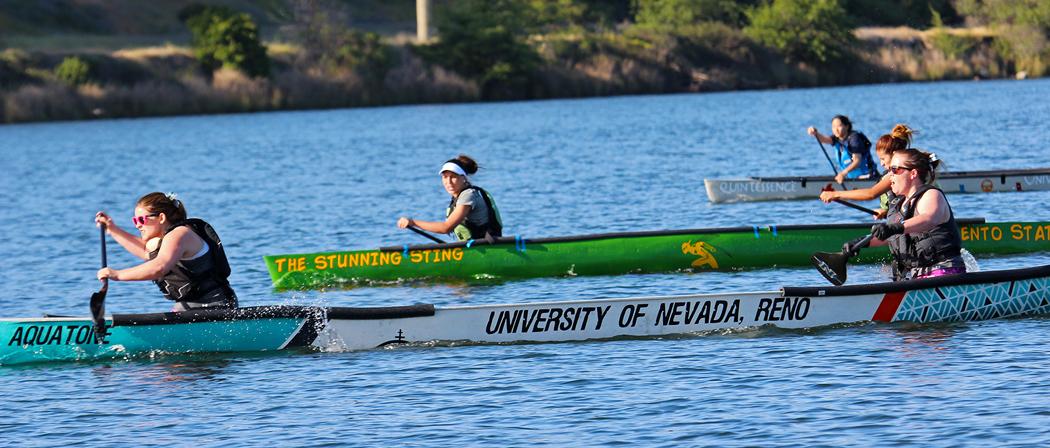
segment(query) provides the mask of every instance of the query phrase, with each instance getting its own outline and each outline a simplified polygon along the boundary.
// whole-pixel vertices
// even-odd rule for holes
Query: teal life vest
[[[478,224],[465,219],[452,230],[459,241],[465,241],[471,239],[502,236],[502,229],[503,227],[500,215],[494,199],[483,188],[471,185],[468,188],[472,190],[483,199],[488,209],[488,221],[484,224]],[[446,217],[450,216],[455,208],[457,197],[453,197],[446,211]]]
[[[868,138],[861,132],[853,131],[845,140],[839,139],[835,145],[840,164],[840,169],[844,169],[853,163],[853,154],[848,151],[848,141],[856,134],[859,138],[861,145],[865,151],[861,156],[861,161],[858,167],[851,172],[847,173],[846,178],[854,179],[867,176],[868,177],[874,176],[879,172],[870,150],[872,144]]]

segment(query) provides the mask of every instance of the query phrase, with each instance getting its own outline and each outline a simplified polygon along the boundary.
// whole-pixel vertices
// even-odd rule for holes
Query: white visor
[[[467,174],[459,165],[451,162],[446,162],[442,167],[438,174],[446,171],[450,171],[460,175],[466,176]]]

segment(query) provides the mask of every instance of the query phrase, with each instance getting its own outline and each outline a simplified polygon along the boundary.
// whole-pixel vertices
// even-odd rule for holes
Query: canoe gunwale
[[[527,244],[546,244],[590,241],[623,238],[636,238],[670,236],[704,234],[743,233],[752,233],[757,228],[764,230],[817,230],[870,228],[872,223],[835,223],[831,224],[791,225],[746,226],[717,228],[668,230],[636,232],[623,232],[557,237],[531,238],[527,240]],[[452,242],[454,243],[386,246],[377,249],[382,252],[402,252],[406,250],[435,250],[467,247],[468,241]],[[503,245],[518,244],[526,238],[509,236],[495,238],[492,243],[485,240],[474,240],[470,247],[493,245]],[[985,218],[965,218],[956,220],[961,225],[985,223]]]
[[[941,172],[937,174],[938,179],[953,179],[979,177],[995,177],[1029,175],[1043,175],[1050,174],[1050,169],[1044,168],[1036,169],[987,170],[977,171],[969,171]],[[780,182],[790,181],[807,182],[823,182],[835,180],[834,176],[799,176],[777,177],[762,177],[751,177],[739,179],[704,179],[714,181],[757,181]],[[845,179],[846,182],[869,181],[877,181],[881,176],[862,179]]]
[[[770,226],[770,228],[775,228],[782,231],[795,230],[825,230],[830,227],[851,229],[870,228],[875,224],[871,223],[857,223],[855,224],[839,224],[829,225],[825,224],[809,225],[784,225]],[[985,224],[986,222],[985,218],[962,218],[956,219],[957,225],[968,225]]]
[[[671,236],[693,234],[703,234],[745,232],[754,232],[754,226],[696,229],[670,230],[638,232],[621,232],[585,235],[557,237],[531,238],[527,240],[527,244],[547,244],[552,243],[575,242],[623,238],[662,236]],[[405,250],[447,249],[461,247],[467,247],[469,241],[460,241],[451,243],[398,246],[384,246],[377,249],[382,252],[401,252]],[[505,245],[516,244],[525,239],[519,236],[495,237],[491,243],[483,239],[474,240],[470,247],[489,245]],[[828,225],[833,227],[839,225]]]
[[[208,322],[219,322],[260,319],[289,318],[311,319],[316,318],[323,319],[323,308],[307,306],[272,305],[266,306],[247,307],[232,309],[219,309],[211,310],[205,309],[176,312],[133,314],[113,314],[111,318],[113,327],[132,326],[169,325]]]
[[[328,319],[349,320],[374,320],[408,318],[419,317],[427,317],[435,315],[435,309],[434,305],[428,304],[420,304],[416,305],[379,307],[333,307],[325,308]]]
[[[428,304],[379,307],[332,307],[279,305],[210,310],[191,310],[176,312],[133,314],[115,314],[111,316],[114,327],[164,325],[171,325],[210,322],[222,322],[261,319],[287,318],[323,321],[330,319],[373,320],[434,316],[435,306]]]
[[[848,296],[856,296],[870,294],[885,294],[943,287],[992,283],[1002,283],[1046,277],[1050,277],[1050,265],[1008,270],[987,271],[943,276],[923,279],[855,285],[812,287],[781,287],[781,293],[786,297]]]

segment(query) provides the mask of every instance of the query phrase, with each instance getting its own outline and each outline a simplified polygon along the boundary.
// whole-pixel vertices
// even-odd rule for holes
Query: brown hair
[[[881,136],[876,143],[876,150],[884,154],[891,155],[898,151],[908,148],[912,140],[912,136],[919,133],[902,124],[898,124],[892,129],[891,133]]]
[[[913,148],[908,148],[894,153],[894,157],[899,157],[904,163],[904,168],[912,169],[918,172],[920,180],[925,184],[933,184],[936,180],[936,169],[940,167],[941,161],[933,154],[929,153]]]
[[[451,159],[445,163],[453,163],[459,166],[468,174],[475,174],[480,167],[473,159],[469,157],[464,154],[460,154],[457,158]]]
[[[136,203],[136,207],[141,207],[149,213],[161,213],[165,215],[170,223],[176,223],[187,219],[187,213],[181,201],[175,198],[175,194],[166,195],[159,192],[153,192],[144,196]]]

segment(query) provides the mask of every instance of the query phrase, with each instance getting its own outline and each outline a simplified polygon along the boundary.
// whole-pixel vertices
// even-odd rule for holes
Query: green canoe
[[[841,250],[843,243],[868,233],[872,223],[849,224],[769,226],[617,233],[549,238],[500,237],[491,242],[482,240],[442,244],[392,246],[371,250],[264,256],[275,289],[299,289],[378,284],[414,279],[515,279],[549,277],[775,267],[808,267],[814,251],[834,252]],[[980,219],[959,219],[965,248],[974,254],[1015,254],[1050,250],[1050,222],[1015,222],[987,223]],[[867,249],[849,261],[857,264],[883,262],[889,259],[889,251],[884,247]]]

